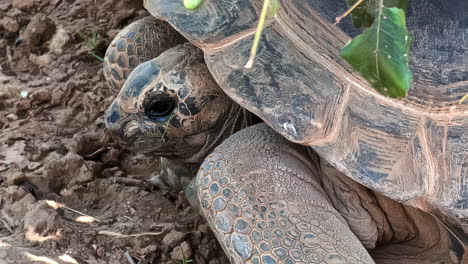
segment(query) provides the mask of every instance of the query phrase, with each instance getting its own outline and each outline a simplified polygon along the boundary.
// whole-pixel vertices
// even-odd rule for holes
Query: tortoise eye
[[[171,114],[174,110],[176,106],[176,100],[173,98],[165,94],[158,93],[145,100],[144,105],[144,109],[146,116],[153,120],[160,121],[165,121]]]

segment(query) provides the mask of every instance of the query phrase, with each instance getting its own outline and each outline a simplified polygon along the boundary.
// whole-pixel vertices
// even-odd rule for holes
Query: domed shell
[[[197,11],[185,10],[180,0],[146,0],[145,5],[151,14],[172,24],[179,32],[205,52],[205,59],[211,72],[224,91],[235,101],[261,118],[275,130],[291,141],[310,146],[337,168],[356,181],[391,198],[433,213],[441,212],[464,227],[464,233],[468,234],[468,104],[456,104],[468,91],[468,19],[464,0],[427,0],[411,1],[407,14],[407,27],[415,40],[410,53],[410,66],[415,77],[408,96],[403,100],[392,99],[379,94],[339,56],[339,51],[358,31],[352,28],[349,18],[337,27],[332,25],[335,18],[347,9],[344,0],[308,0],[280,1],[280,10],[265,28],[254,67],[248,70],[243,67],[248,59],[262,1],[240,0],[227,1],[215,0],[205,1]]]

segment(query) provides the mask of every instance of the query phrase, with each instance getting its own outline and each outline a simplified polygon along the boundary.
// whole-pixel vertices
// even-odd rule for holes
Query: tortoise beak
[[[141,152],[150,147],[155,147],[154,144],[164,142],[163,135],[164,137],[164,127],[161,123],[155,122],[147,117],[147,114],[143,112],[128,114],[121,111],[118,106],[117,102],[114,101],[105,113],[105,124],[107,128],[115,138],[119,139],[120,143],[125,146],[138,152]]]

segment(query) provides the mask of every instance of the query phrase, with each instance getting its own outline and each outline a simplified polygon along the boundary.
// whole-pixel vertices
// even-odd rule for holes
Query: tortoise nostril
[[[144,109],[146,116],[150,118],[150,119],[154,119],[158,121],[162,121],[167,118],[168,118],[175,108],[176,104],[175,99],[166,95],[161,94],[157,94],[151,98],[144,103]]]

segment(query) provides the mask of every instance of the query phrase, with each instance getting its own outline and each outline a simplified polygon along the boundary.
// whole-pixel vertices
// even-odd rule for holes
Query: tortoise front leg
[[[317,180],[319,169],[307,153],[307,149],[290,143],[264,124],[259,124],[245,129],[232,136],[219,146],[204,162],[197,176],[197,190],[202,212],[215,232],[216,236],[233,263],[374,263],[369,254],[350,230],[341,215],[334,209]]]

